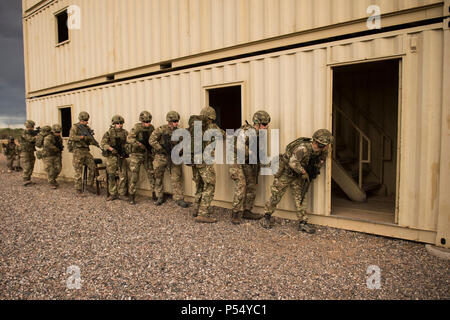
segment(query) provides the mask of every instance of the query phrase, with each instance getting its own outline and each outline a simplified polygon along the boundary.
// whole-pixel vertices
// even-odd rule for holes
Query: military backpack
[[[199,143],[202,145],[202,149],[201,147],[202,153],[203,151],[203,135],[207,129],[208,124],[208,120],[205,116],[199,115],[193,115],[189,117],[188,126],[188,130],[190,134],[191,140],[191,152],[190,159],[191,165],[195,164],[194,158],[195,154],[195,145]],[[195,138],[195,123],[197,122],[201,122],[201,130],[202,134],[201,139],[200,141],[196,141]],[[197,157],[199,156],[198,154]]]

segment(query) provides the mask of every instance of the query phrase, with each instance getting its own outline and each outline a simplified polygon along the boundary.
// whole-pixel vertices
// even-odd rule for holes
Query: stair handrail
[[[359,134],[359,146],[358,169],[358,184],[361,189],[362,189],[363,171],[363,165],[364,163],[369,164],[371,163],[371,139],[351,120],[349,116],[348,117],[342,109],[340,109],[335,103],[334,109],[342,115],[351,125]],[[367,142],[368,147],[367,152],[367,158],[363,160],[363,148],[364,140],[368,141]]]
[[[378,122],[368,116],[363,112],[361,108],[356,105],[345,95],[341,93],[340,96],[343,99],[361,116],[381,134],[382,138],[382,161],[388,161],[392,160],[392,148],[393,142],[391,138],[386,132],[382,126],[378,124]],[[388,151],[389,149],[389,155],[387,158],[385,155],[385,141],[387,141],[389,146]]]

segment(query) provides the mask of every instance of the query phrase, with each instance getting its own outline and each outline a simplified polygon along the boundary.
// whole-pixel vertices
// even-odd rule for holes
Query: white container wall
[[[411,30],[393,32],[383,37],[373,36],[271,54],[135,80],[35,99],[27,101],[27,115],[40,125],[51,124],[58,121],[58,107],[73,105],[72,115],[74,123],[79,112],[83,110],[88,111],[92,117],[90,122],[98,140],[108,128],[112,114],[122,114],[126,121],[125,127],[128,131],[138,119],[139,112],[147,108],[153,115],[153,122],[156,127],[165,123],[165,113],[175,108],[181,115],[182,125],[186,126],[190,114],[197,114],[205,104],[205,87],[230,83],[243,83],[243,97],[242,118],[249,120],[254,112],[260,109],[268,110],[272,117],[271,129],[280,129],[280,139],[281,153],[289,142],[300,136],[310,136],[318,128],[331,128],[331,67],[336,64],[383,58],[402,58],[402,90],[400,147],[399,226],[418,229],[435,231],[438,214],[439,185],[439,177],[436,172],[440,156],[442,89],[442,28],[430,26]],[[313,185],[312,191],[308,195],[311,210],[315,215],[329,216],[330,183],[329,162]],[[228,173],[228,165],[217,165],[216,200],[231,202],[233,185]],[[256,205],[261,207],[268,198],[272,177],[263,177],[259,183]],[[184,186],[186,195],[193,195],[194,187],[190,168],[184,167]],[[288,192],[278,209],[294,211],[293,200]],[[72,173],[71,155],[65,154],[63,174],[70,177]],[[417,51],[411,51],[409,45],[411,37],[417,37]],[[38,161],[36,167],[37,172],[43,172],[42,162]],[[100,156],[99,150],[91,148],[96,156]],[[141,187],[146,188],[146,181]]]
[[[259,0],[74,0],[54,0],[45,2],[40,10],[25,12],[24,24],[27,72],[27,93],[40,90],[166,61],[276,37],[360,19],[367,19],[370,15],[366,9],[371,5],[379,5],[382,14],[443,3],[440,0]],[[80,30],[70,30],[70,41],[62,45],[56,46],[56,28],[55,13],[70,5],[77,5],[80,9]],[[23,0],[24,8],[28,8],[40,2],[36,0]]]

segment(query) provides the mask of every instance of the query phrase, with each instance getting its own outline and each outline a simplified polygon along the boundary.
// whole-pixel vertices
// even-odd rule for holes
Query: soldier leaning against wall
[[[288,188],[291,187],[292,193],[297,211],[297,217],[299,221],[298,230],[310,234],[315,233],[315,228],[307,223],[307,215],[306,211],[307,203],[305,197],[312,181],[318,176],[320,169],[324,164],[328,153],[328,147],[333,141],[333,135],[326,129],[321,129],[315,132],[312,139],[306,138],[298,138],[288,145],[284,154],[280,156],[280,166],[271,187],[271,198],[266,202],[264,211],[265,215],[262,224],[263,227],[269,229],[273,227],[273,220],[272,215]]]

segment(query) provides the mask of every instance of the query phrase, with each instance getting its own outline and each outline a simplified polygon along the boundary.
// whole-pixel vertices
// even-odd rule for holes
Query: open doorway
[[[385,223],[396,223],[395,209],[396,205],[397,179],[397,151],[399,119],[399,80],[400,60],[386,60],[342,66],[333,68],[333,134],[336,140],[333,150],[331,211],[332,215],[367,221]]]
[[[233,129],[235,130],[241,127],[242,123],[242,85],[234,85],[232,86],[219,87],[207,89],[207,102],[209,106],[215,109],[217,116],[216,123],[222,130]]]

